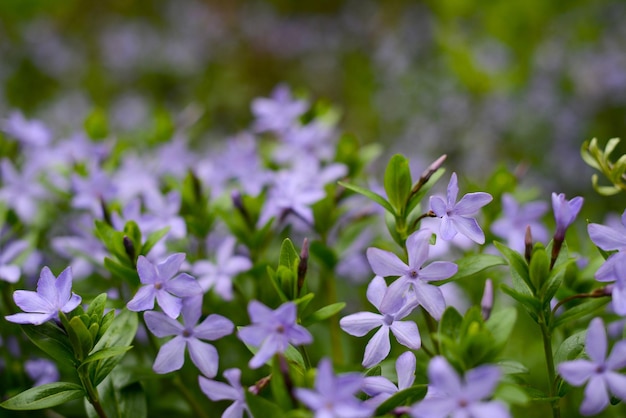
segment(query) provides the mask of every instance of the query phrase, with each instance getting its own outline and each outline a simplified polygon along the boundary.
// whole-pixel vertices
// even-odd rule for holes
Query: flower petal
[[[383,326],[375,333],[366,346],[364,356],[362,363],[363,367],[369,368],[379,363],[387,357],[390,351],[389,331],[389,327]]]
[[[505,405],[499,401],[491,401],[489,402],[475,402],[468,406],[468,412],[471,417],[477,417],[500,418],[510,418],[511,416]]]
[[[128,302],[127,307],[129,310],[139,312],[137,311],[141,311],[150,310],[154,308],[154,300],[156,295],[156,291],[153,285],[147,285],[140,288],[132,299]]]
[[[182,273],[170,280],[164,283],[163,289],[166,290],[174,295],[182,298],[186,297],[190,297],[202,294],[202,289],[195,278],[186,273]]]
[[[409,268],[406,264],[399,259],[398,256],[393,253],[376,248],[371,247],[367,249],[366,254],[368,261],[372,269],[375,274],[383,277],[394,276],[401,276],[405,274]]]
[[[158,274],[155,266],[144,256],[140,255],[137,260],[137,270],[140,280],[142,284],[155,284],[158,280]]]
[[[54,306],[49,299],[44,299],[40,293],[24,290],[16,290],[13,294],[13,298],[17,306],[25,312],[38,313],[55,313],[58,308]]]
[[[435,261],[430,264],[419,271],[419,279],[426,281],[434,281],[447,279],[457,273],[458,267],[455,263],[444,261]]]
[[[606,383],[609,388],[611,393],[616,397],[622,400],[626,400],[626,376],[619,373],[613,372],[607,372],[604,376]]]
[[[437,286],[432,285],[418,281],[414,286],[416,298],[424,308],[434,319],[439,320],[446,308],[445,300],[441,291]]]
[[[383,321],[382,315],[369,312],[361,312],[349,315],[340,319],[340,327],[347,333],[354,336],[361,337],[365,335],[373,329],[382,325]]]
[[[155,292],[157,301],[164,313],[174,319],[178,317],[182,308],[182,299],[178,298],[163,290],[159,290]]]
[[[455,205],[454,209],[454,213],[457,215],[464,216],[471,215],[475,213],[482,207],[486,205],[492,201],[493,197],[489,193],[481,192],[471,193],[465,194],[459,202]]]
[[[447,208],[445,202],[441,197],[437,196],[432,196],[429,201],[430,209],[434,212],[436,216],[440,218],[446,215]]]
[[[163,374],[182,368],[184,361],[184,357],[186,342],[184,338],[180,336],[177,336],[163,345],[160,349],[154,362],[153,369],[156,373]]]
[[[375,396],[382,393],[392,394],[398,391],[398,388],[388,379],[382,376],[366,376],[363,380],[363,384],[362,389],[367,395],[371,396]]]
[[[187,256],[183,253],[176,253],[171,255],[164,261],[156,266],[157,271],[159,276],[161,280],[166,281],[173,277],[179,270],[181,265]]]
[[[144,313],[144,320],[148,329],[149,329],[152,334],[160,338],[173,335],[181,335],[184,329],[179,322],[160,312],[152,311],[148,311]]]
[[[249,366],[252,370],[260,367],[264,365],[275,354],[281,351],[282,342],[274,335],[269,335],[263,342],[260,347],[258,351],[249,362]]]
[[[412,321],[394,321],[390,327],[392,332],[396,338],[399,343],[411,349],[418,350],[421,346],[421,340],[418,328],[416,323]]]
[[[586,337],[585,350],[593,362],[597,364],[604,364],[606,358],[607,346],[607,340],[606,331],[604,327],[604,323],[600,317],[596,317],[589,324]]]
[[[428,366],[428,374],[430,385],[433,386],[437,393],[453,397],[461,393],[461,381],[457,373],[443,357],[437,356],[431,360]]]
[[[430,239],[432,232],[428,229],[422,229],[415,232],[408,237],[406,241],[406,247],[408,255],[409,267],[411,269],[419,269],[426,260],[428,256],[430,244]]]
[[[415,379],[416,359],[415,355],[410,351],[406,351],[397,358],[396,363],[396,372],[398,380],[398,389],[401,390],[408,388],[413,385]]]
[[[48,301],[52,306],[56,306],[58,302],[58,292],[55,283],[56,279],[51,270],[46,266],[42,268],[40,273],[40,277],[37,284],[37,293],[44,299]]]
[[[483,365],[468,371],[465,375],[465,394],[470,400],[477,401],[490,397],[498,384],[502,374],[497,366],[487,365]]]
[[[11,315],[5,316],[5,319],[10,322],[21,324],[27,324],[40,325],[55,317],[55,313],[18,313]]]
[[[207,397],[213,401],[228,400],[236,400],[240,398],[239,392],[234,388],[225,383],[212,380],[208,379],[203,376],[199,376],[199,385],[202,391]]]
[[[219,363],[219,359],[217,350],[213,345],[201,341],[195,338],[191,338],[187,340],[187,345],[191,360],[200,371],[204,375],[211,378],[217,374]]]
[[[382,301],[384,295],[387,289],[387,285],[385,281],[382,277],[377,275],[370,282],[367,289],[366,296],[368,300],[372,305],[378,309],[380,309],[380,305]]]
[[[617,342],[613,347],[609,356],[606,361],[606,365],[609,370],[618,370],[626,367],[626,341],[622,340]]]
[[[218,314],[211,314],[195,327],[193,331],[195,337],[206,340],[216,340],[232,333],[234,329],[234,324],[228,319]]]
[[[60,273],[55,283],[56,291],[58,296],[58,300],[61,307],[68,302],[71,297],[72,279],[72,274],[71,267],[68,267]]]
[[[79,305],[82,300],[81,296],[78,295],[74,293],[71,293],[71,296],[69,300],[61,307],[60,308],[61,311],[65,313],[71,312],[73,310]]]
[[[592,376],[597,366],[592,362],[582,359],[574,360],[560,363],[557,368],[558,372],[562,377],[566,381],[572,385],[576,386],[580,386]]]
[[[454,223],[450,217],[446,215],[441,218],[441,221],[439,233],[441,238],[447,241],[452,240],[457,233]]]
[[[580,408],[581,415],[594,415],[605,409],[609,403],[609,397],[604,379],[600,375],[596,375],[591,378],[584,391],[584,398]]]
[[[593,243],[605,251],[617,250],[626,248],[626,241],[625,228],[616,228],[594,223],[590,223],[587,228],[589,236]]]
[[[450,218],[453,223],[456,230],[478,244],[482,244],[485,242],[485,238],[484,234],[482,230],[475,219],[461,216],[454,216]]]

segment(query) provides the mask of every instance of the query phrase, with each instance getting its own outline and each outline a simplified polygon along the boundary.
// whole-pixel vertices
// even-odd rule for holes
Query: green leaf
[[[525,390],[518,385],[513,383],[501,382],[498,386],[494,394],[494,398],[504,401],[508,404],[519,405],[526,405],[531,401],[530,397]]]
[[[153,232],[147,236],[146,241],[141,247],[140,254],[146,256],[159,241],[166,236],[170,229],[170,227],[168,226]]]
[[[536,243],[532,252],[529,268],[529,274],[531,283],[533,284],[535,289],[541,289],[547,280],[550,273],[550,259],[542,243]]]
[[[119,260],[127,260],[128,258],[123,243],[124,234],[121,232],[116,230],[104,221],[99,220],[95,220],[96,234],[108,250]]]
[[[488,254],[477,254],[464,257],[457,261],[458,270],[456,274],[440,283],[458,280],[478,273],[492,267],[506,264],[505,260],[500,256]]]
[[[411,404],[421,399],[426,395],[428,384],[419,384],[397,392],[382,403],[376,410],[375,415],[377,416],[384,415],[388,413],[398,406]]]
[[[384,177],[384,187],[389,201],[396,211],[395,213],[399,215],[405,213],[405,208],[411,191],[412,183],[408,160],[402,155],[396,153],[390,160],[387,166]]]
[[[107,300],[107,293],[102,293],[95,297],[91,302],[86,312],[87,315],[90,316],[94,315],[98,318],[100,318],[104,315],[104,311]]]
[[[284,418],[284,412],[279,406],[272,402],[266,399],[259,396],[256,396],[247,391],[246,390],[245,395],[247,404],[253,417],[261,417]]]
[[[573,360],[579,357],[583,352],[585,348],[585,343],[587,330],[585,329],[572,335],[563,341],[559,346],[554,356],[554,363],[557,365],[563,362]]]
[[[496,345],[502,348],[506,343],[508,341],[511,334],[517,318],[517,310],[513,307],[509,307],[493,313],[485,323],[488,330],[490,331],[494,338]]]
[[[138,324],[137,314],[125,308],[115,318],[104,334],[95,346],[93,350],[94,353],[112,347],[128,347],[136,335]],[[90,363],[90,374],[94,386],[97,386],[113,369],[121,360],[123,356],[121,354],[113,357],[109,357]]]
[[[555,318],[551,325],[553,329],[561,325],[572,321],[580,318],[586,315],[590,314],[606,305],[610,300],[610,298],[600,298],[587,301],[568,309],[564,312]]]
[[[500,360],[497,364],[502,373],[506,375],[525,374],[529,374],[529,369],[521,363],[517,361],[513,360]]]
[[[30,325],[22,325],[21,328],[29,339],[45,353],[58,362],[61,362],[73,366],[76,364],[75,356],[67,335],[57,326],[51,322],[47,322],[38,326]]]
[[[367,189],[347,183],[340,181],[339,180],[338,184],[345,188],[353,191],[367,197],[382,206],[386,211],[395,216],[395,211],[392,205],[386,200],[381,196]]]
[[[527,310],[533,319],[533,320],[537,321],[537,314],[541,309],[541,303],[536,299],[532,296],[525,294],[521,293],[510,287],[502,283],[501,287],[502,291],[523,305]]]
[[[93,339],[91,334],[80,317],[74,317],[69,320],[69,328],[65,329],[68,333],[77,358],[81,361],[87,357],[88,353],[92,350],[93,344]]]
[[[311,242],[309,248],[310,254],[315,257],[323,263],[324,267],[333,271],[338,262],[337,256],[334,249],[330,247],[321,242],[316,240]]]
[[[0,404],[3,408],[11,410],[33,410],[49,408],[59,405],[72,400],[80,398],[85,395],[82,387],[74,383],[62,382],[55,382],[34,387],[23,392],[7,400]]]
[[[410,196],[406,211],[410,214],[413,210],[421,202],[424,197],[444,174],[446,170],[444,168],[440,168],[433,173],[428,181],[424,184],[421,187],[418,191]]]
[[[520,254],[506,246],[494,240],[494,244],[499,251],[504,255],[511,268],[512,277],[515,290],[519,293],[524,293],[530,295],[535,294],[535,288],[532,282],[531,282],[527,264]]]
[[[270,386],[272,394],[272,398],[281,408],[283,410],[287,411],[293,409],[294,406],[289,395],[280,363],[279,355],[274,355],[272,363],[272,372],[270,382]]]
[[[126,346],[122,347],[116,346],[118,347],[113,347],[105,348],[101,350],[91,353],[88,357],[83,360],[82,365],[95,361],[121,355],[132,348],[134,346]]]
[[[135,249],[134,253],[136,258],[138,254],[138,250],[142,247],[142,236],[141,231],[139,227],[136,222],[131,220],[132,221],[127,221],[124,227],[124,234],[131,240],[133,245]],[[129,260],[134,263],[136,261],[130,258],[130,254],[126,253]]]
[[[320,322],[329,318],[333,316],[342,310],[346,306],[346,302],[339,302],[324,307],[316,311],[302,320],[302,325],[307,326],[314,323]]]
[[[121,264],[116,261],[112,260],[111,258],[105,257],[104,262],[104,266],[114,275],[134,286],[139,285],[140,281],[137,271]]]

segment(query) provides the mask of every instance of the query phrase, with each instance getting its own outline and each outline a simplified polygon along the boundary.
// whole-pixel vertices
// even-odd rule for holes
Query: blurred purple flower
[[[108,202],[118,197],[118,189],[108,175],[97,166],[92,166],[89,176],[83,177],[75,174],[72,178],[73,197],[71,203],[73,208],[89,210],[97,219],[102,219],[104,215],[102,206],[102,202]]]
[[[447,188],[447,201],[438,196],[434,196],[430,198],[430,207],[437,217],[442,219],[440,230],[441,237],[445,240],[451,240],[459,232],[479,244],[483,244],[485,240],[484,234],[477,222],[475,218],[470,217],[493,199],[490,194],[483,192],[469,193],[465,195],[457,202],[458,190],[457,174],[453,172]]]
[[[395,365],[398,382],[397,386],[388,379],[382,376],[365,376],[362,388],[363,392],[372,397],[367,403],[377,406],[397,392],[408,388],[412,386],[415,379],[416,357],[410,350],[400,355],[397,359]]]
[[[617,341],[607,359],[607,337],[602,318],[595,317],[589,324],[586,335],[585,350],[590,360],[578,359],[561,363],[557,367],[559,373],[565,381],[575,386],[580,386],[587,382],[582,403],[580,409],[582,415],[596,415],[609,405],[609,393],[626,402],[626,377],[617,371],[626,367],[626,340]]]
[[[66,313],[70,312],[78,306],[82,298],[71,291],[72,283],[72,275],[71,268],[68,267],[59,274],[58,279],[54,276],[47,266],[42,269],[38,283],[36,292],[23,290],[18,290],[14,292],[13,297],[17,306],[21,308],[24,312],[6,316],[7,320],[14,323],[39,325],[51,319],[58,319],[58,311]]]
[[[428,284],[428,282],[446,279],[458,272],[458,266],[453,263],[444,261],[436,261],[425,267],[422,267],[428,256],[431,231],[422,229],[415,232],[407,238],[406,245],[409,261],[408,265],[398,258],[398,256],[390,252],[375,248],[368,248],[367,253],[368,260],[375,274],[383,277],[394,276],[400,276],[389,287],[380,304],[381,312],[391,312],[398,311],[403,302],[406,292],[412,291],[416,300],[437,320],[441,317],[446,306],[442,291],[436,286]]]
[[[315,390],[300,388],[295,388],[295,396],[304,404],[313,411],[315,418],[362,418],[368,417],[373,414],[374,410],[373,406],[361,401],[354,396],[363,387],[364,377],[358,373],[348,373],[340,375],[334,375],[331,362],[328,358],[320,360],[318,366],[314,384]]]
[[[293,302],[287,302],[279,306],[276,310],[272,310],[256,300],[252,300],[248,305],[248,311],[252,324],[239,329],[238,338],[250,346],[259,347],[258,351],[249,362],[249,367],[255,369],[260,367],[276,353],[284,353],[290,344],[297,345],[310,344],[313,340],[312,335],[301,325],[296,324],[297,307]]]
[[[200,285],[205,293],[212,289],[225,300],[229,301],[233,299],[232,288],[232,282],[234,277],[240,273],[248,270],[252,267],[252,263],[249,258],[234,254],[236,242],[235,237],[226,237],[217,250],[215,263],[209,261],[201,260],[193,264],[191,271],[197,278]]]
[[[254,123],[254,130],[257,132],[263,132],[270,131],[279,133],[284,131],[297,121],[297,119],[308,109],[308,103],[304,100],[296,100],[292,97],[291,92],[286,85],[280,84],[273,91],[270,98],[258,98],[253,100],[251,105],[252,111],[256,119]]]
[[[127,305],[128,309],[132,311],[143,311],[153,309],[155,297],[165,314],[174,319],[178,317],[182,308],[182,298],[196,296],[202,293],[202,289],[193,277],[185,273],[176,274],[185,258],[185,253],[177,253],[170,256],[164,261],[156,266],[143,256],[139,256],[137,263],[137,270],[142,286]]]
[[[361,337],[375,328],[381,327],[373,336],[366,346],[362,366],[368,368],[379,363],[387,357],[391,349],[389,337],[389,331],[393,333],[399,343],[411,349],[418,350],[422,344],[418,328],[414,321],[402,321],[418,304],[415,298],[405,298],[397,311],[387,311],[381,308],[381,304],[388,290],[384,279],[379,276],[375,276],[368,286],[367,293],[367,298],[382,314],[377,314],[370,312],[360,312],[343,317],[340,321],[341,328],[348,334]]]
[[[552,202],[555,220],[556,222],[555,240],[564,241],[566,230],[573,222],[581,209],[583,202],[583,198],[579,196],[575,197],[568,201],[563,193],[560,194],[552,193]]]
[[[224,370],[223,375],[229,384],[209,379],[199,375],[199,384],[200,388],[207,397],[213,401],[230,400],[235,401],[222,413],[222,418],[239,418],[243,417],[245,411],[248,417],[252,416],[247,406],[245,398],[245,391],[240,382],[241,374],[241,370],[236,368]]]
[[[161,347],[154,362],[153,369],[156,373],[162,374],[177,370],[183,367],[185,348],[188,348],[191,360],[206,377],[214,377],[218,369],[218,353],[214,346],[200,340],[215,340],[232,333],[234,329],[233,323],[223,316],[216,314],[209,315],[198,325],[202,309],[202,295],[183,299],[182,311],[183,324],[160,312],[150,311],[144,313],[144,319],[147,327],[158,338],[174,335],[176,336]]]
[[[52,133],[44,123],[38,120],[27,120],[22,113],[18,111],[13,111],[5,121],[3,121],[0,127],[6,134],[15,138],[24,145],[39,147],[47,145],[52,141]]]
[[[482,365],[466,372],[463,380],[443,356],[436,356],[430,362],[428,368],[429,388],[426,398],[414,406],[411,410],[411,416],[415,418],[443,418],[451,416],[456,417],[479,418],[507,418],[511,415],[503,403],[499,401],[482,401],[492,395],[499,381],[501,373],[498,367],[490,365]]]
[[[25,371],[29,378],[34,381],[33,386],[38,386],[59,381],[60,375],[55,363],[52,361],[47,359],[37,358],[38,359],[27,360],[24,364]]]
[[[548,211],[548,203],[540,201],[526,203],[520,205],[511,194],[505,193],[502,196],[502,202],[503,216],[491,224],[491,230],[494,234],[506,239],[509,247],[521,253],[524,252],[525,245],[524,241],[527,226],[531,228],[533,239],[540,242],[546,242],[548,239],[548,232],[546,228],[540,221],[541,217]]]
[[[21,274],[21,270],[19,266],[11,263],[13,261],[28,249],[29,245],[25,240],[17,240],[7,243],[0,251],[0,280],[2,280],[11,283],[16,283],[19,279]]]
[[[9,159],[4,158],[0,163],[0,178],[2,181],[2,186],[0,189],[0,202],[5,203],[7,207],[13,209],[24,223],[30,223],[34,221],[38,211],[39,203],[50,195],[39,181],[40,172],[39,168],[31,164],[25,164],[19,173]]]

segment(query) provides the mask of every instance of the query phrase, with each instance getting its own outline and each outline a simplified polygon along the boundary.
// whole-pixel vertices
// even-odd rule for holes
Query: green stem
[[[552,412],[553,418],[560,418],[560,400],[556,392],[556,379],[553,354],[551,338],[551,333],[545,320],[545,316],[542,312],[539,318],[539,323],[542,333],[544,350],[546,361],[548,375],[549,385],[548,389],[550,398],[557,398],[552,400],[551,399]]]
[[[199,404],[194,396],[190,392],[187,387],[182,381],[182,380],[178,374],[172,380],[174,385],[189,405],[193,411],[194,416],[201,418],[209,418],[205,412],[203,407]]]
[[[339,317],[337,313],[329,319],[330,331],[331,349],[333,362],[335,365],[339,365],[343,364],[343,349],[341,343],[341,331],[339,323]],[[327,304],[330,305],[337,302],[337,292],[336,288],[335,277],[332,271],[327,271],[325,275],[324,286],[327,297]]]
[[[83,367],[79,372],[79,376],[82,383],[87,393],[88,400],[95,410],[99,418],[107,418],[106,412],[105,412],[99,399],[99,395],[96,388],[93,385],[88,375],[87,368]]]

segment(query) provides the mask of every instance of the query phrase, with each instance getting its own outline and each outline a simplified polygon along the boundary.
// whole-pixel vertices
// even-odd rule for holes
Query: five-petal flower
[[[71,268],[69,267],[62,271],[56,279],[48,267],[44,267],[41,272],[36,291],[16,290],[13,295],[16,305],[21,308],[24,312],[6,316],[7,320],[14,323],[39,325],[51,319],[58,319],[58,312],[61,311],[67,313],[75,309],[81,301],[81,297],[71,291],[72,283],[72,277]]]
[[[245,410],[250,418],[251,414],[245,400],[245,392],[240,382],[241,374],[241,370],[236,368],[224,370],[223,375],[229,384],[209,379],[199,375],[199,385],[204,394],[213,401],[230,400],[235,401],[223,411],[222,418],[242,418]]]

